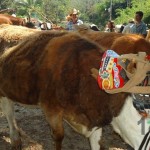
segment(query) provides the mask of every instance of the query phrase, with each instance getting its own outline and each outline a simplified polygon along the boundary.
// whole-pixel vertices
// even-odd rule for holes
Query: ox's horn
[[[98,69],[94,68],[92,68],[91,71],[92,74],[91,74],[93,78],[97,80],[97,79],[99,72],[98,74]]]

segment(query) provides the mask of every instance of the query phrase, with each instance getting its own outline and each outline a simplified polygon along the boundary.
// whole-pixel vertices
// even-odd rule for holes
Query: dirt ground
[[[51,132],[48,124],[45,119],[45,117],[42,112],[39,108],[28,108],[21,106],[16,105],[15,108],[16,117],[21,133],[23,145],[23,150],[53,150],[54,143],[52,138],[51,136]],[[89,140],[84,137],[80,135],[75,132],[65,123],[64,122],[65,128],[65,137],[63,142],[63,146],[62,150],[90,150],[90,146],[88,141]],[[105,150],[133,150],[131,147],[124,143],[118,135],[114,133],[111,127],[112,126],[108,126],[104,128],[102,140]],[[8,125],[4,115],[0,115],[0,150],[9,150],[12,148],[10,147],[9,130]]]

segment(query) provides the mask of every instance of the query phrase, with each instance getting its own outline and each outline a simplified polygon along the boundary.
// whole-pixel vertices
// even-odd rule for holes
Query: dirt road
[[[30,109],[25,107],[16,105],[15,108],[16,116],[18,124],[21,130],[22,139],[23,143],[23,150],[53,150],[53,144],[54,146],[53,140],[51,136],[51,132],[48,125],[42,112],[39,108]],[[64,123],[65,127],[65,137],[63,143],[63,149],[61,150],[90,150],[90,146],[88,140],[82,136],[73,131],[66,123]],[[133,149],[122,141],[118,135],[113,132],[111,126],[108,126],[104,128],[104,129],[102,141],[105,146],[104,149],[107,150],[116,148],[121,149],[133,150]],[[5,118],[5,116],[1,115],[0,118],[0,150],[9,150],[10,148],[9,130],[7,122]]]

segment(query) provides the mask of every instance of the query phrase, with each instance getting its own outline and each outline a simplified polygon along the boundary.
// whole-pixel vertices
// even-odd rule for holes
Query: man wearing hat
[[[123,33],[127,33],[125,34],[131,33],[131,28],[132,28],[134,24],[134,20],[132,19],[130,19],[128,23],[124,28],[122,32]]]
[[[70,30],[75,30],[74,25],[79,25],[83,24],[83,20],[82,22],[79,18],[78,20],[78,15],[79,11],[78,11],[74,8],[66,18],[68,22],[67,24],[67,28],[65,29]]]

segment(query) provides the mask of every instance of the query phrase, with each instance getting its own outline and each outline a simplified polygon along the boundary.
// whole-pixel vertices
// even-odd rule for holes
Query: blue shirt
[[[141,21],[140,24],[134,24],[131,29],[131,33],[139,34],[146,35],[147,33],[146,28],[146,24],[145,23]]]
[[[70,20],[67,24],[67,28],[65,29],[70,30],[75,30],[74,25],[74,23],[71,21]],[[78,20],[75,24],[78,25],[80,25],[84,23],[80,20]]]

